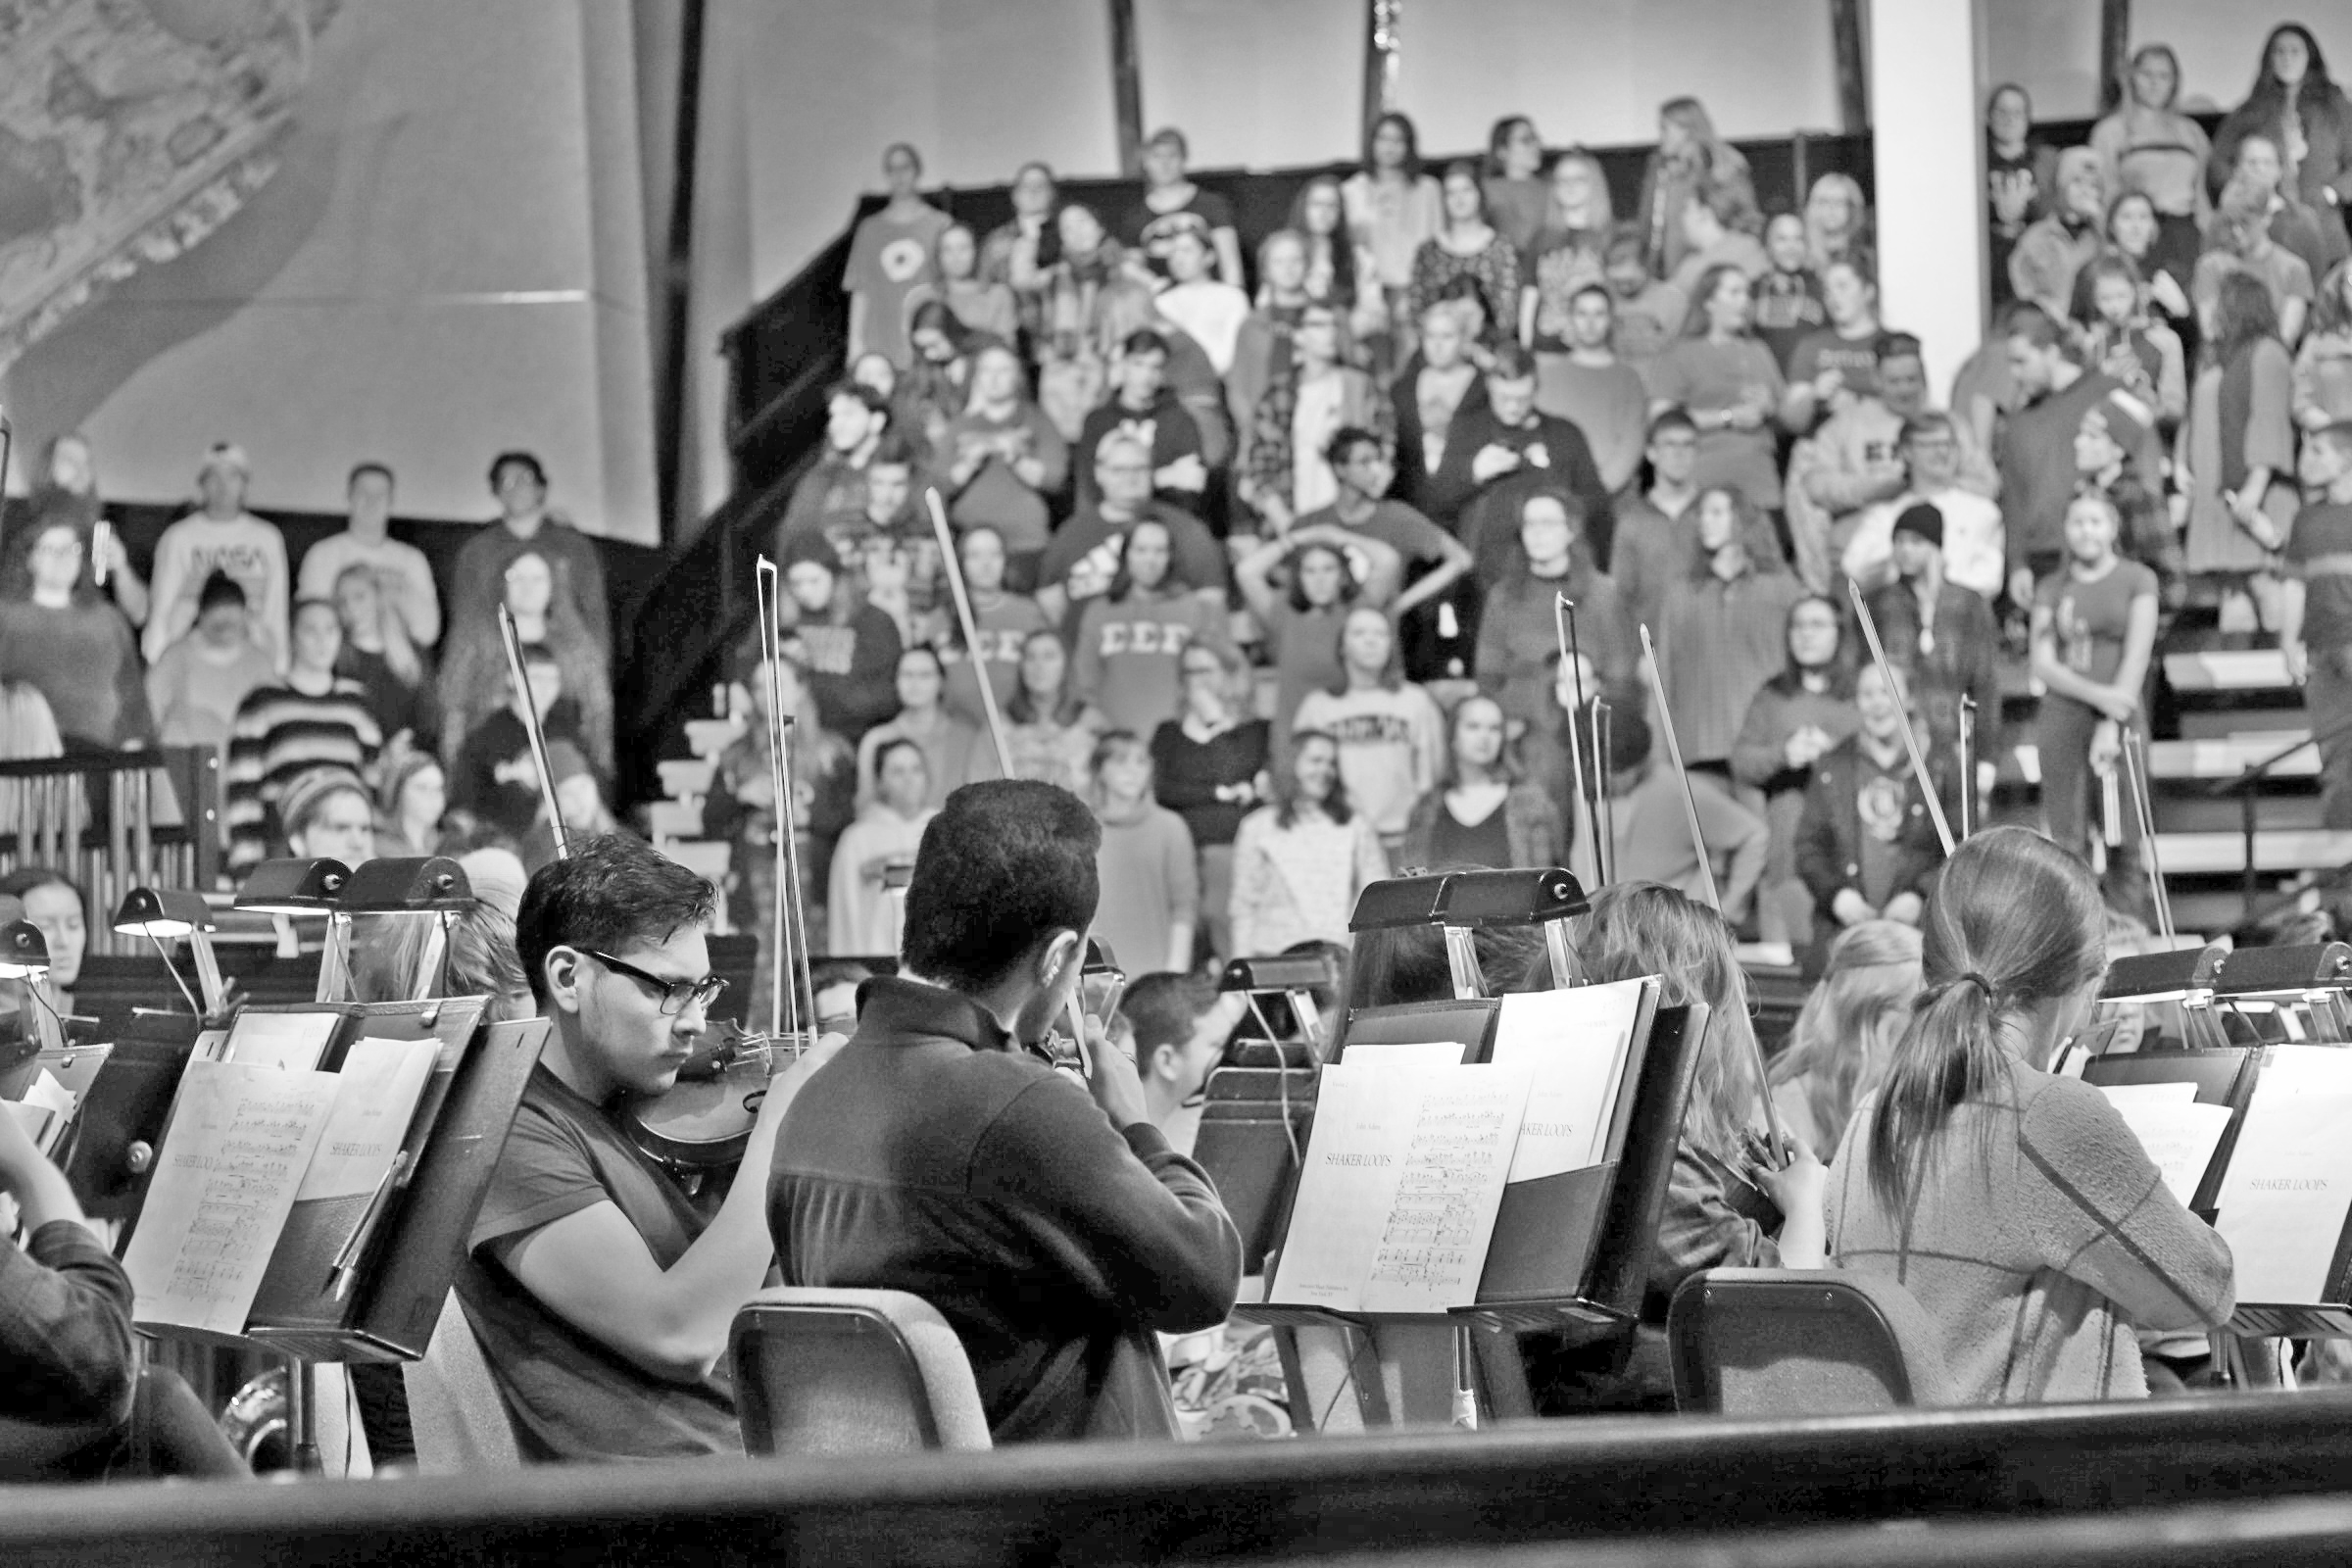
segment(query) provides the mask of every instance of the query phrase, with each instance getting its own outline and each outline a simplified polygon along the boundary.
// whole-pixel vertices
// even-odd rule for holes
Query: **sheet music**
[[[296,1072],[316,1070],[342,1018],[334,1012],[267,1013],[249,1010],[240,1015],[230,1031],[223,1058],[241,1064],[266,1065]]]
[[[135,1292],[134,1318],[141,1323],[172,1324],[225,1334],[240,1334],[305,1171],[313,1158],[334,1103],[337,1074],[286,1071],[274,1066],[194,1059],[188,1065],[137,1228],[122,1260]]]
[[[2167,1187],[2184,1207],[2190,1202],[2230,1121],[2232,1113],[2228,1105],[2197,1103],[2194,1083],[2099,1086],[2139,1141],[2142,1148],[2161,1172]]]
[[[2309,1305],[2324,1300],[2328,1270],[2352,1205],[2352,1149],[2347,1148],[2345,1128],[2352,1125],[2352,1051],[2342,1047],[2278,1046],[2266,1054],[2230,1166],[2220,1187],[2216,1227],[2231,1247],[2240,1302]]]
[[[2095,1086],[2128,1118],[2134,1107],[2191,1104],[2196,1102],[2197,1084],[2186,1081],[2154,1083],[2106,1085]]]
[[[1611,1118],[1643,994],[1654,981],[1636,979],[1608,984],[1504,997],[1491,1058],[1495,1065],[1525,1063],[1532,1071],[1531,1089],[1508,1177],[1513,1184],[1598,1164],[1605,1156]]]
[[[1434,1313],[1474,1301],[1529,1087],[1528,1068],[1496,1065],[1351,1066],[1344,1062],[1323,1069],[1315,1125],[1271,1299],[1349,1311]]]
[[[295,1195],[295,1201],[372,1195],[390,1169],[442,1047],[438,1039],[429,1037],[405,1042],[368,1038],[353,1043],[335,1079],[337,1086],[332,1110],[316,1153]]]
[[[39,1110],[45,1119],[43,1125],[32,1132],[34,1144],[44,1155],[50,1154],[64,1135],[77,1103],[77,1097],[44,1066],[37,1071],[33,1082],[28,1086],[22,1102],[25,1107]]]
[[[51,1146],[51,1134],[62,1126],[55,1112],[48,1106],[27,1102],[0,1102],[0,1106],[17,1117],[24,1133],[37,1149],[46,1153]],[[14,1228],[13,1224],[0,1229],[0,1235]]]

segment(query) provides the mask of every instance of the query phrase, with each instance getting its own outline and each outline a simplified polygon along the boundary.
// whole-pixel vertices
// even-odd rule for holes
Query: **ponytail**
[[[1875,1196],[1894,1212],[1908,1209],[1936,1140],[1963,1102],[1990,1100],[2010,1081],[2015,1056],[2003,1038],[2014,1017],[2041,1001],[2080,989],[2104,971],[2104,910],[2088,868],[2037,833],[2007,826],[1980,833],[1962,845],[1943,868],[1926,913],[1923,950],[1925,986],[1886,1071],[1867,1141],[1867,1172]]]

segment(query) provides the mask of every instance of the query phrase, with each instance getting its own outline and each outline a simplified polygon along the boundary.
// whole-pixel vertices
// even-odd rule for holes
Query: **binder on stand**
[[[549,1026],[541,1019],[482,1025],[483,997],[383,1004],[316,1004],[267,1009],[262,1016],[332,1018],[316,1070],[208,1055],[191,1057],[157,1162],[185,1184],[205,1182],[203,1197],[151,1198],[123,1248],[147,1333],[270,1349],[305,1361],[397,1361],[421,1356],[463,1255],[464,1246]],[[370,1124],[368,1096],[336,1098],[347,1070],[371,1090],[402,1081],[392,1111]],[[378,1171],[357,1191],[306,1194],[331,1168],[345,1175]]]
[[[2086,1083],[2127,1094],[2174,1086],[2190,1105],[2228,1108],[2229,1120],[2185,1204],[2230,1241],[2237,1276],[2239,1303],[2217,1348],[2235,1339],[2352,1338],[2352,1149],[2341,1136],[2352,1106],[2352,948],[2333,943],[2306,947],[2171,954],[2117,963],[2102,994],[2102,1002],[2179,1004],[2197,1048],[2096,1055],[2082,1068]],[[2168,1160],[2142,1132],[2141,1141],[2162,1167]]]
[[[1523,1102],[1506,1117],[1446,1102],[1416,1131],[1439,1130],[1440,1185],[1481,1162],[1491,1182],[1496,1157],[1538,1168],[1505,1173],[1463,1298],[1437,1311],[1351,1311],[1304,1298],[1348,1299],[1346,1291],[1308,1290],[1283,1264],[1301,1215],[1296,1159],[1281,1209],[1266,1301],[1237,1307],[1238,1317],[1270,1324],[1293,1341],[1337,1329],[1346,1353],[1328,1365],[1355,1387],[1361,1423],[1464,1420],[1466,1349],[1475,1353],[1486,1409],[1501,1415],[1531,1414],[1516,1335],[1538,1329],[1590,1338],[1618,1332],[1638,1319],[1646,1268],[1706,1025],[1705,1008],[1660,1009],[1655,979],[1578,990],[1579,1004],[1614,990],[1623,1037],[1575,1095],[1546,1100],[1541,1012],[1559,993],[1489,999],[1473,939],[1480,925],[1541,925],[1558,988],[1569,982],[1565,919],[1587,907],[1580,888],[1564,869],[1396,878],[1365,890],[1352,924],[1358,932],[1435,923],[1444,933],[1454,997],[1349,1010],[1331,1061],[1353,1075],[1391,1070],[1424,1095],[1469,1089],[1488,1072],[1522,1085]],[[1388,1286],[1435,1258],[1457,1268],[1446,1290],[1461,1286],[1458,1226],[1427,1250],[1414,1222],[1388,1215],[1386,1242],[1404,1237],[1405,1254],[1389,1253]],[[1524,1160],[1521,1140],[1565,1137],[1549,1159]],[[1337,1164],[1382,1166],[1403,1157],[1393,1152],[1344,1154]],[[1339,1116],[1327,1087],[1306,1129],[1311,1152],[1317,1123]],[[1572,1132],[1558,1122],[1556,1106],[1573,1101],[1581,1118]],[[1329,1408],[1343,1388],[1307,1391],[1316,1409]],[[1465,1194],[1452,1193],[1449,1225],[1471,1206]],[[1466,1152],[1454,1159],[1441,1146],[1459,1135]],[[1506,1016],[1513,1004],[1528,1004],[1526,1020]],[[1511,1145],[1498,1148],[1494,1130],[1508,1126]],[[1367,1092],[1351,1084],[1350,1105]]]

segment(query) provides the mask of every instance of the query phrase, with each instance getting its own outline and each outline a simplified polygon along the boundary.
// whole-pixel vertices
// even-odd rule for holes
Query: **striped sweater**
[[[1925,1174],[1907,1214],[1891,1213],[1877,1198],[1868,1179],[1866,1152],[1878,1105],[1875,1094],[1856,1108],[1831,1172],[1827,1203],[1829,1251],[1837,1266],[1892,1278],[1907,1288],[1938,1325],[1958,1403],[1983,1404],[2145,1396],[2146,1385],[2133,1329],[2197,1331],[2221,1326],[2235,1305],[2232,1261],[2226,1242],[2174,1199],[2129,1126],[2096,1088],[2012,1063],[2013,1081],[1994,1102],[1964,1102],[1928,1152]]]
[[[333,764],[361,773],[373,764],[383,740],[362,685],[338,676],[324,695],[311,696],[284,685],[262,686],[249,693],[239,708],[231,735],[225,777],[225,815],[230,839],[229,867],[238,873],[280,850],[283,834],[274,809],[288,783],[311,767]]]

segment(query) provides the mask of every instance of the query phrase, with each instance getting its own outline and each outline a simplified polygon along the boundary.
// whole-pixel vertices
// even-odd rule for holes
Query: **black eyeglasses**
[[[659,999],[661,1012],[665,1015],[681,1014],[689,1004],[698,1004],[707,1009],[726,988],[729,982],[722,976],[709,975],[697,980],[673,980],[660,977],[597,950],[579,950],[610,969],[647,986]]]

